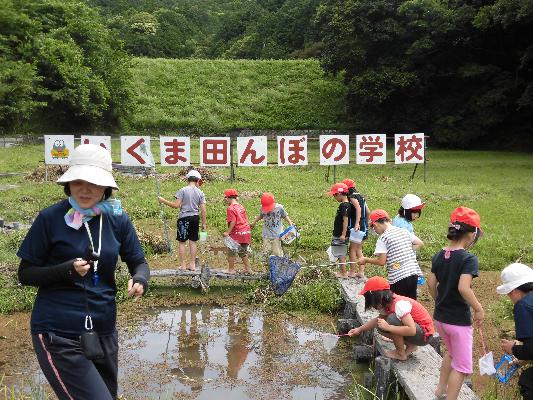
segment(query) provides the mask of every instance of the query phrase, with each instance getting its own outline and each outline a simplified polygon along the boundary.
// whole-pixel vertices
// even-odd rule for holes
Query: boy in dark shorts
[[[200,174],[197,170],[192,170],[187,173],[186,178],[189,184],[177,191],[175,195],[176,200],[172,203],[162,197],[158,197],[159,202],[167,205],[173,208],[179,208],[180,212],[177,224],[177,239],[179,243],[180,270],[186,268],[192,271],[196,268],[195,263],[197,252],[197,242],[199,238],[199,227],[201,218],[202,230],[206,231],[206,214],[205,195],[199,188],[203,182]],[[189,248],[190,260],[187,267],[186,243],[189,242]]]

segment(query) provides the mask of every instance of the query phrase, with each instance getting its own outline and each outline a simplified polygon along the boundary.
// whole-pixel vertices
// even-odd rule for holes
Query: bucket
[[[238,243],[229,236],[225,236],[223,240],[225,245],[231,250],[236,252],[240,250],[241,247],[239,243]]]
[[[199,234],[199,240],[200,242],[204,242],[207,241],[208,233],[205,231],[201,231]]]
[[[279,234],[279,238],[283,243],[288,244],[292,243],[295,239],[300,237],[299,233],[294,225],[289,226],[289,227]]]

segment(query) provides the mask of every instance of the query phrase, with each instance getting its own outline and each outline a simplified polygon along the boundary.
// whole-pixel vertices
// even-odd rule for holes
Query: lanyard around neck
[[[99,233],[99,244],[97,254],[100,255],[102,240],[102,234],[103,216],[104,215],[100,214]],[[84,225],[88,234],[91,246],[94,251],[96,249],[95,248],[90,230],[87,222],[84,222]],[[96,275],[97,271],[98,265],[99,260],[95,260],[97,261],[94,261],[94,272]]]

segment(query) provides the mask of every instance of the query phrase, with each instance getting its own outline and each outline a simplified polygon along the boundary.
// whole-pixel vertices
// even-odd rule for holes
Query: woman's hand
[[[89,270],[91,266],[87,261],[81,258],[76,258],[74,262],[73,261],[73,266],[76,272],[82,277],[86,275]]]
[[[141,283],[137,282],[135,283],[134,284],[133,279],[129,279],[128,284],[128,295],[129,297],[133,296],[138,297],[142,296],[144,292],[144,287]]]
[[[158,199],[159,203],[164,203],[164,198],[160,196],[158,196]]]

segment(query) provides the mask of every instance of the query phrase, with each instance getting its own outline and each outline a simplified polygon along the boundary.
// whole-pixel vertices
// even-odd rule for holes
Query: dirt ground
[[[15,374],[15,371],[23,371],[24,366],[28,364],[28,358],[33,358],[29,327],[29,313],[15,313],[8,315],[0,315],[0,376],[4,376],[3,383],[9,386],[23,378],[22,373]],[[474,292],[486,310],[486,317],[483,328],[486,344],[489,351],[493,351],[495,360],[499,360],[502,354],[500,343],[502,337],[512,338],[514,326],[512,321],[497,321],[491,316],[490,309],[499,301],[499,297],[494,290],[499,283],[499,272],[481,272],[479,277],[474,280]],[[476,372],[472,377],[474,389],[482,398],[487,397],[483,394],[490,392],[494,394],[496,389],[495,378],[481,377]],[[477,361],[482,355],[479,333],[476,329],[474,339],[474,365],[477,366]],[[434,303],[430,298],[425,285],[419,299],[432,313]],[[215,303],[233,303],[239,299],[219,299],[210,294],[205,300]],[[172,299],[173,305],[190,303],[186,296],[177,296]],[[124,321],[120,314],[127,313],[130,307],[135,307],[135,304],[128,304],[120,307],[119,316],[119,321]],[[514,398],[513,397],[500,396],[496,398]]]

